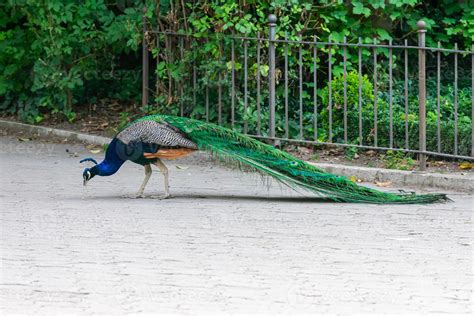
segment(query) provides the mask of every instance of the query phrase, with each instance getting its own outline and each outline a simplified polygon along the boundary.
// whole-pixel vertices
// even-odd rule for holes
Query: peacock
[[[93,158],[85,158],[79,162],[91,161],[95,164],[92,168],[86,168],[83,173],[84,186],[95,176],[109,176],[115,174],[127,160],[144,166],[145,172],[145,177],[137,193],[137,197],[143,197],[144,191],[152,173],[152,163],[160,170],[164,177],[164,186],[165,194],[160,198],[170,198],[168,168],[163,164],[162,159],[175,159],[187,156],[198,150],[210,152],[218,160],[238,167],[242,170],[248,170],[257,172],[265,176],[269,176],[281,183],[295,190],[301,188],[336,202],[369,203],[381,204],[386,203],[406,204],[421,203],[429,203],[449,200],[445,194],[427,194],[419,195],[412,193],[389,193],[358,185],[346,178],[328,173],[281,150],[233,130],[217,125],[189,118],[165,115],[150,115],[141,118],[129,124],[118,133],[109,144],[105,154],[105,158],[101,163],[97,163]]]

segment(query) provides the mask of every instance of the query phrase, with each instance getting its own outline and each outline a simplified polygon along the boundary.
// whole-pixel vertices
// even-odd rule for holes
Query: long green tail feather
[[[370,203],[395,203],[399,204],[428,203],[448,200],[445,194],[426,194],[422,195],[410,194],[396,194],[384,192],[357,185],[346,178],[330,174],[287,153],[242,134],[220,126],[188,118],[162,115],[153,115],[144,117],[138,120],[151,120],[168,123],[184,132],[188,138],[197,144],[199,149],[208,151],[219,158],[249,167],[263,174],[270,176],[276,180],[294,189],[299,187],[339,202]]]

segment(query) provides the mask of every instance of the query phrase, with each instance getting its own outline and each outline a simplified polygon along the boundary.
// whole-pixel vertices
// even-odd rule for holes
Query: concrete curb
[[[364,181],[371,182],[377,181],[382,182],[390,181],[394,185],[421,188],[429,188],[451,190],[467,192],[474,192],[474,176],[470,175],[427,173],[412,171],[407,171],[362,167],[322,163],[310,163],[328,172],[343,176],[349,177],[353,176]],[[54,136],[66,138],[73,140],[83,141],[92,144],[101,145],[108,144],[111,139],[106,137],[91,135],[77,132],[31,125],[10,121],[0,120],[0,128],[17,131],[34,133],[44,137]]]
[[[65,130],[58,129],[32,125],[10,121],[4,120],[0,120],[0,128],[16,131],[33,133],[45,137],[53,136],[67,138],[71,140],[83,141],[88,143],[102,146],[109,143],[112,139],[105,137],[92,135],[88,134]]]
[[[311,163],[327,172],[349,177],[353,176],[367,182],[385,182],[389,181],[398,186],[404,186],[420,188],[430,188],[470,192],[474,192],[474,177],[471,175],[447,174],[421,172],[415,171],[407,171],[386,169],[361,167],[323,163]]]

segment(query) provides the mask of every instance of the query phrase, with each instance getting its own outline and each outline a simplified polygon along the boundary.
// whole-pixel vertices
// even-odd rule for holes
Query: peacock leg
[[[137,193],[137,197],[143,197],[144,190],[147,184],[152,173],[152,169],[150,164],[146,164],[148,165],[144,165],[145,169],[145,177],[142,184]]]
[[[163,196],[158,197],[164,199],[165,199],[170,197],[169,186],[169,176],[167,167],[166,167],[160,159],[158,159],[155,163],[155,164],[159,169],[163,175],[164,177],[164,183],[165,195]]]

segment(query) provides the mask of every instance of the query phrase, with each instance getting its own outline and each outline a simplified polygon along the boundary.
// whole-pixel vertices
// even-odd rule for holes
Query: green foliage
[[[21,1],[7,0],[0,12],[0,74],[0,95],[4,100],[1,109],[15,112],[19,111],[25,119],[32,119],[46,111],[63,112],[71,119],[72,104],[90,103],[96,97],[137,98],[139,81],[118,83],[104,74],[125,66],[117,62],[117,54],[133,60],[133,68],[139,69],[140,65],[134,57],[141,39],[141,24],[142,4],[137,3],[127,7],[123,1],[113,5],[101,0],[88,0],[81,2],[53,0],[47,1]],[[417,20],[423,18],[428,26],[427,44],[433,44],[440,40],[443,46],[452,47],[454,42],[463,43],[463,48],[470,48],[474,34],[474,12],[467,2],[443,1],[435,6],[418,0],[368,1],[353,1],[348,5],[341,1],[316,3],[308,0],[254,2],[213,1],[187,3],[184,8],[181,1],[164,1],[160,2],[148,1],[147,17],[152,24],[159,20],[159,29],[192,31],[203,36],[210,32],[234,32],[245,35],[252,35],[267,28],[267,12],[274,12],[278,18],[277,37],[282,38],[287,34],[289,39],[297,39],[299,34],[317,34],[320,40],[326,40],[330,34],[333,41],[341,42],[346,35],[352,43],[360,36],[364,42],[372,42],[374,37],[380,40],[396,40],[413,30]],[[182,70],[177,63],[167,64],[171,71],[165,72],[176,79],[181,78]],[[219,55],[218,45],[212,41],[205,44],[204,51]],[[336,64],[334,70],[336,74],[341,72],[340,66]],[[355,55],[349,53],[349,61],[354,61]],[[163,76],[164,63],[158,66]]]
[[[139,11],[129,9],[128,14],[118,16],[101,0],[87,0],[78,4],[73,1],[38,1],[29,0],[20,2],[10,1],[0,9],[0,24],[4,26],[0,30],[0,94],[4,99],[1,109],[19,113],[21,117],[30,122],[38,122],[43,112],[63,113],[68,120],[74,120],[75,116],[72,106],[78,102],[89,102],[97,94],[93,92],[98,84],[102,85],[98,90],[106,88],[107,84],[118,85],[112,78],[106,78],[105,74],[113,71],[115,66],[114,53],[126,52],[130,49],[136,49],[140,36],[136,37],[138,29],[130,29],[130,21],[140,19]],[[88,98],[83,97],[85,91]]]
[[[405,117],[404,81],[395,80],[392,95],[392,103],[393,147],[406,148],[406,123],[408,127],[408,143],[411,148],[418,148],[419,132],[418,105],[418,93],[417,86],[410,79],[409,84],[408,116]],[[446,84],[440,91],[440,115],[439,120],[440,152],[449,153],[454,153],[455,121],[454,88],[452,84]],[[458,139],[458,154],[470,156],[472,127],[471,120],[471,89],[467,88],[458,89],[458,111],[457,115]],[[347,73],[347,109],[348,143],[359,144],[358,75],[356,71]],[[362,125],[363,145],[375,145],[374,106],[373,84],[365,74],[362,78]],[[344,106],[344,78],[341,74],[332,80],[332,97],[333,141],[344,142],[344,125],[343,120]],[[390,133],[389,94],[381,82],[379,89],[377,103],[377,146],[390,147]],[[436,85],[429,81],[427,85],[428,89],[426,122],[427,138],[427,150],[438,152],[438,117]],[[320,141],[327,141],[329,126],[329,84],[321,90],[319,95],[323,106],[319,113],[320,133]],[[385,75],[381,73],[382,81]],[[305,133],[311,133],[310,128]],[[386,91],[381,91],[381,86]]]
[[[234,33],[256,37],[256,32],[267,28],[267,12],[275,12],[278,18],[276,33],[277,38],[300,39],[317,34],[317,40],[326,41],[330,35],[332,41],[342,42],[345,35],[349,43],[357,42],[359,35],[364,43],[392,40],[396,43],[405,37],[416,41],[416,21],[424,19],[428,27],[427,42],[433,44],[435,39],[441,41],[443,46],[452,47],[453,41],[461,38],[465,49],[472,40],[459,33],[443,38],[443,29],[437,29],[442,15],[451,15],[457,22],[468,10],[463,4],[443,3],[445,8],[455,8],[446,12],[422,5],[417,1],[380,1],[372,2],[352,1],[350,7],[340,2],[319,6],[309,1],[273,1],[269,3],[258,3],[239,4],[228,1],[212,1],[188,6],[192,12],[188,17],[188,25],[181,20],[174,19],[182,28],[172,27],[178,31],[194,31],[197,38],[191,38],[184,46],[189,46],[181,56],[179,44],[154,48],[154,57],[161,58],[156,70],[160,85],[159,92],[155,98],[157,113],[181,114],[180,110],[194,118],[206,119],[206,94],[209,105],[208,120],[229,126],[233,115],[236,129],[266,136],[268,129],[268,86],[267,42],[261,42],[260,90],[258,86],[256,47],[252,41],[248,42],[248,92],[246,109],[243,91],[243,42],[235,41],[237,59],[232,63],[230,56],[231,41],[222,34]],[[389,102],[387,65],[388,49],[379,49],[377,113],[374,110],[373,61],[372,50],[362,49],[362,62],[363,66],[361,106],[362,140],[359,139],[359,76],[356,70],[358,61],[357,50],[349,48],[347,52],[347,114],[347,142],[371,145],[405,147],[405,118],[403,76],[403,61],[394,55],[394,80],[392,112],[394,137],[390,140]],[[318,95],[314,101],[312,76],[314,72],[312,48],[304,46],[302,52],[303,84],[300,110],[299,67],[299,45],[290,44],[288,54],[288,101],[285,97],[283,77],[283,59],[286,45],[276,44],[276,69],[277,84],[276,91],[276,136],[312,138],[316,134],[319,141],[329,141],[329,128],[328,47],[320,47],[317,60],[318,78]],[[332,141],[344,142],[344,86],[342,57],[344,50],[332,47]],[[408,142],[412,149],[418,145],[418,106],[416,82],[409,76]],[[441,122],[442,147],[445,152],[453,152],[452,140],[454,112],[452,93],[443,88],[443,98],[451,100],[443,110],[447,120]],[[467,123],[467,115],[461,119],[462,87],[459,91],[459,153],[468,154],[470,138],[465,136],[471,131]],[[433,139],[432,96],[429,92],[427,120],[428,149],[436,152],[436,138]],[[235,112],[231,112],[231,69],[236,72]],[[410,53],[409,73],[417,66],[416,51]],[[196,93],[192,89],[192,67],[197,71]],[[443,87],[452,87],[452,81],[443,78]],[[286,103],[288,104],[288,123],[285,116]],[[158,29],[166,30],[163,20]],[[432,79],[428,78],[429,88],[432,88]],[[316,115],[318,131],[314,130]],[[209,36],[209,31],[214,32],[218,36]],[[166,38],[160,37],[160,43],[164,43]],[[376,113],[378,126],[374,127]]]
[[[382,156],[382,160],[384,161],[385,167],[389,169],[408,170],[412,170],[415,166],[415,162],[409,155],[399,151],[396,151],[388,150],[385,155]]]
[[[129,113],[127,112],[120,112],[119,117],[119,121],[117,129],[120,130],[121,130],[131,122],[131,118]]]
[[[248,97],[245,109],[242,80],[243,66],[243,42],[234,42],[237,59],[232,63],[230,59],[230,40],[223,35],[267,36],[268,13],[273,13],[278,17],[276,38],[312,40],[342,42],[356,43],[359,38],[365,43],[409,40],[410,44],[416,43],[416,22],[422,18],[427,24],[427,45],[436,46],[439,41],[443,47],[452,48],[456,41],[461,49],[470,49],[474,33],[474,12],[466,1],[375,0],[335,1],[283,0],[238,2],[227,0],[195,1],[147,1],[142,2],[93,0],[77,1],[47,0],[7,0],[0,11],[0,111],[8,113],[16,113],[27,122],[40,123],[45,113],[60,115],[70,121],[75,120],[77,108],[105,98],[136,101],[140,96],[141,47],[143,6],[147,6],[146,18],[148,26],[158,30],[196,35],[179,38],[160,36],[160,45],[150,33],[145,37],[152,57],[159,59],[151,76],[152,104],[141,108],[143,114],[166,113],[175,115],[182,113],[214,122],[220,120],[229,126],[232,114],[230,110],[231,70],[235,69],[238,76],[235,99],[235,128],[265,135],[268,128],[267,52],[268,42],[261,42],[261,63],[258,71],[255,42],[248,42]],[[288,67],[288,134],[286,130],[283,66],[284,45],[277,44],[276,126],[278,135],[309,138],[316,134],[321,142],[329,139],[328,47],[319,47],[317,62],[318,80],[318,96],[313,100],[313,55],[309,45],[302,50],[303,86],[301,98],[303,112],[300,113],[298,45],[289,44]],[[357,50],[348,47],[347,52],[347,119],[349,143],[374,144],[374,97],[378,106],[378,145],[389,146],[389,103],[386,68],[379,67],[379,92],[374,96],[372,57],[370,50],[362,50],[362,140],[359,139]],[[344,123],[343,66],[341,62],[344,50],[332,47],[332,89],[333,141],[344,141]],[[443,78],[440,115],[441,151],[454,153],[454,92],[451,80]],[[471,119],[470,101],[471,93],[461,75],[458,96],[459,153],[468,155],[470,147]],[[393,112],[394,146],[405,147],[405,121],[403,73],[394,71]],[[437,150],[437,105],[433,81],[428,77],[427,128],[428,150]],[[409,92],[408,139],[410,146],[416,148],[418,140],[417,93],[416,82],[410,77]],[[459,59],[459,69],[470,67],[470,58]],[[197,70],[196,91],[191,88],[193,66]],[[378,49],[381,62],[388,57],[388,49]],[[314,131],[315,119],[314,112],[315,100],[317,104],[318,130]],[[417,60],[413,53],[410,57],[410,69],[417,66]],[[394,61],[395,71],[403,66],[396,55]],[[132,118],[125,112],[120,117],[124,124]],[[259,101],[257,94],[257,75],[261,76]]]
[[[348,131],[348,138],[354,143],[358,141],[359,133],[358,127],[359,125],[359,81],[361,84],[361,107],[362,111],[361,114],[363,130],[363,135],[369,135],[371,127],[373,124],[373,103],[374,99],[373,90],[373,86],[367,75],[363,75],[359,80],[359,75],[356,71],[352,71],[347,74],[346,80],[347,92],[347,106],[346,110]],[[344,76],[340,75],[332,80],[332,110],[333,132],[333,141],[343,142],[344,138]],[[321,132],[325,137],[319,140],[324,141],[328,141],[329,121],[329,86],[327,86],[320,91],[320,96],[324,107],[320,113],[321,121]]]
[[[356,155],[357,153],[358,155],[358,148],[356,147],[347,147],[346,146],[344,155],[346,159],[351,160],[355,159]]]

